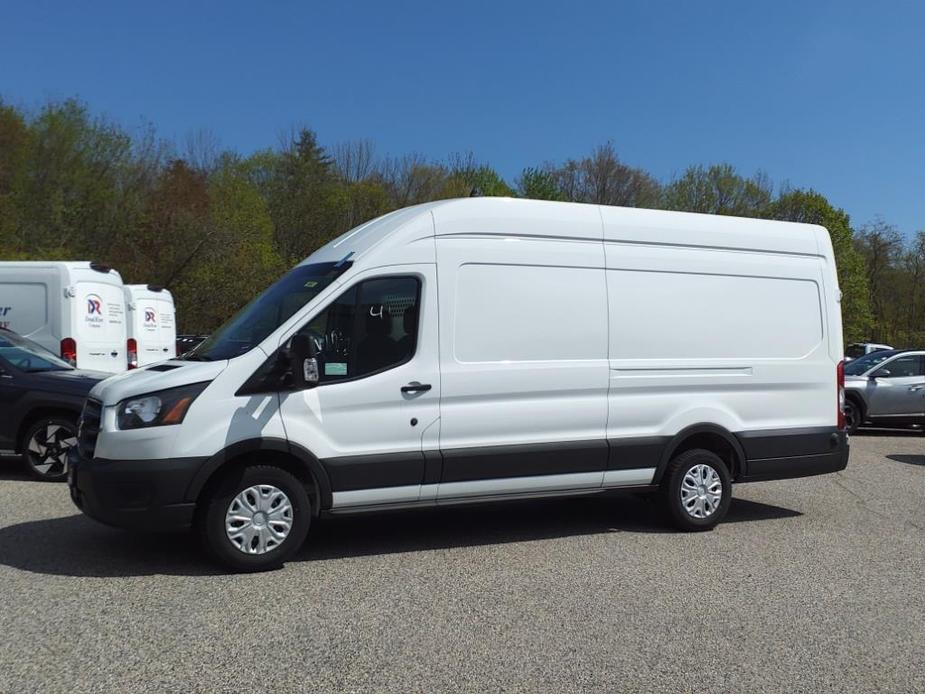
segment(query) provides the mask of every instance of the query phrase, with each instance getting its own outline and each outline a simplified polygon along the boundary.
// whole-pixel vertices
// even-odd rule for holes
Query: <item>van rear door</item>
[[[142,366],[176,357],[174,306],[169,294],[165,292],[150,292],[134,300],[135,309],[133,319],[133,334],[137,343],[138,366]]]
[[[124,296],[121,288],[110,284],[91,282],[77,282],[76,287],[76,295],[71,305],[77,352],[77,368],[117,373],[126,370],[126,333]]]

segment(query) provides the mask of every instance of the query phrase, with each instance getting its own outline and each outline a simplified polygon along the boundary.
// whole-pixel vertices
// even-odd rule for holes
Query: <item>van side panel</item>
[[[637,438],[665,442],[689,426],[712,423],[739,437],[748,457],[764,457],[763,453],[780,449],[771,439],[795,437],[788,449],[794,456],[827,453],[836,422],[835,361],[831,355],[826,305],[824,259],[815,254],[741,251],[697,245],[695,234],[689,246],[616,240],[605,242],[610,324],[610,375],[608,437],[613,443],[628,443]],[[633,446],[612,446],[611,468],[636,467]]]
[[[25,266],[21,264],[12,264],[5,266],[0,264],[0,325],[34,341],[55,354],[59,354],[61,334],[59,323],[61,318],[61,305],[64,300],[61,279],[62,269],[54,265]]]
[[[438,224],[437,250],[440,300],[441,426],[440,439],[444,460],[440,499],[472,493],[462,482],[494,478],[498,494],[522,487],[511,479],[536,476],[596,473],[581,478],[582,485],[601,486],[606,461],[607,313],[602,247],[599,241],[526,238],[516,236],[440,237]]]

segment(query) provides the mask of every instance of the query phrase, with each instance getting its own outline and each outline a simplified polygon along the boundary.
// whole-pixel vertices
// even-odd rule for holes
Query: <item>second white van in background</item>
[[[131,369],[176,357],[176,335],[175,308],[172,294],[164,288],[153,285],[124,285],[124,294],[128,317],[127,324],[127,367]]]
[[[100,264],[83,261],[26,261],[22,262],[0,262],[0,326],[32,340],[80,369],[115,373],[126,371],[126,325],[122,278],[116,270]]]

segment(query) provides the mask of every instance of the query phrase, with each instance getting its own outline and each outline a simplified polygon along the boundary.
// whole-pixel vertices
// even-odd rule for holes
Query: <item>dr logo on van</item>
[[[85,317],[85,322],[91,327],[99,327],[104,323],[104,319],[102,315],[102,300],[98,295],[90,294],[86,298],[87,313]]]

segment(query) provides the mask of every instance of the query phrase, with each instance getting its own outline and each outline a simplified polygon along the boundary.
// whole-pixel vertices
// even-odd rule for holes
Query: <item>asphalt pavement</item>
[[[728,519],[712,533],[684,534],[671,531],[654,502],[628,495],[409,512],[323,521],[315,525],[303,550],[281,570],[255,575],[225,575],[207,562],[190,536],[139,536],[99,525],[76,512],[64,485],[33,482],[18,473],[14,460],[0,464],[0,579],[5,601],[0,613],[0,692],[374,692],[527,691],[544,692],[925,692],[925,437],[921,433],[875,432],[854,437],[848,470],[831,476],[736,486]]]

